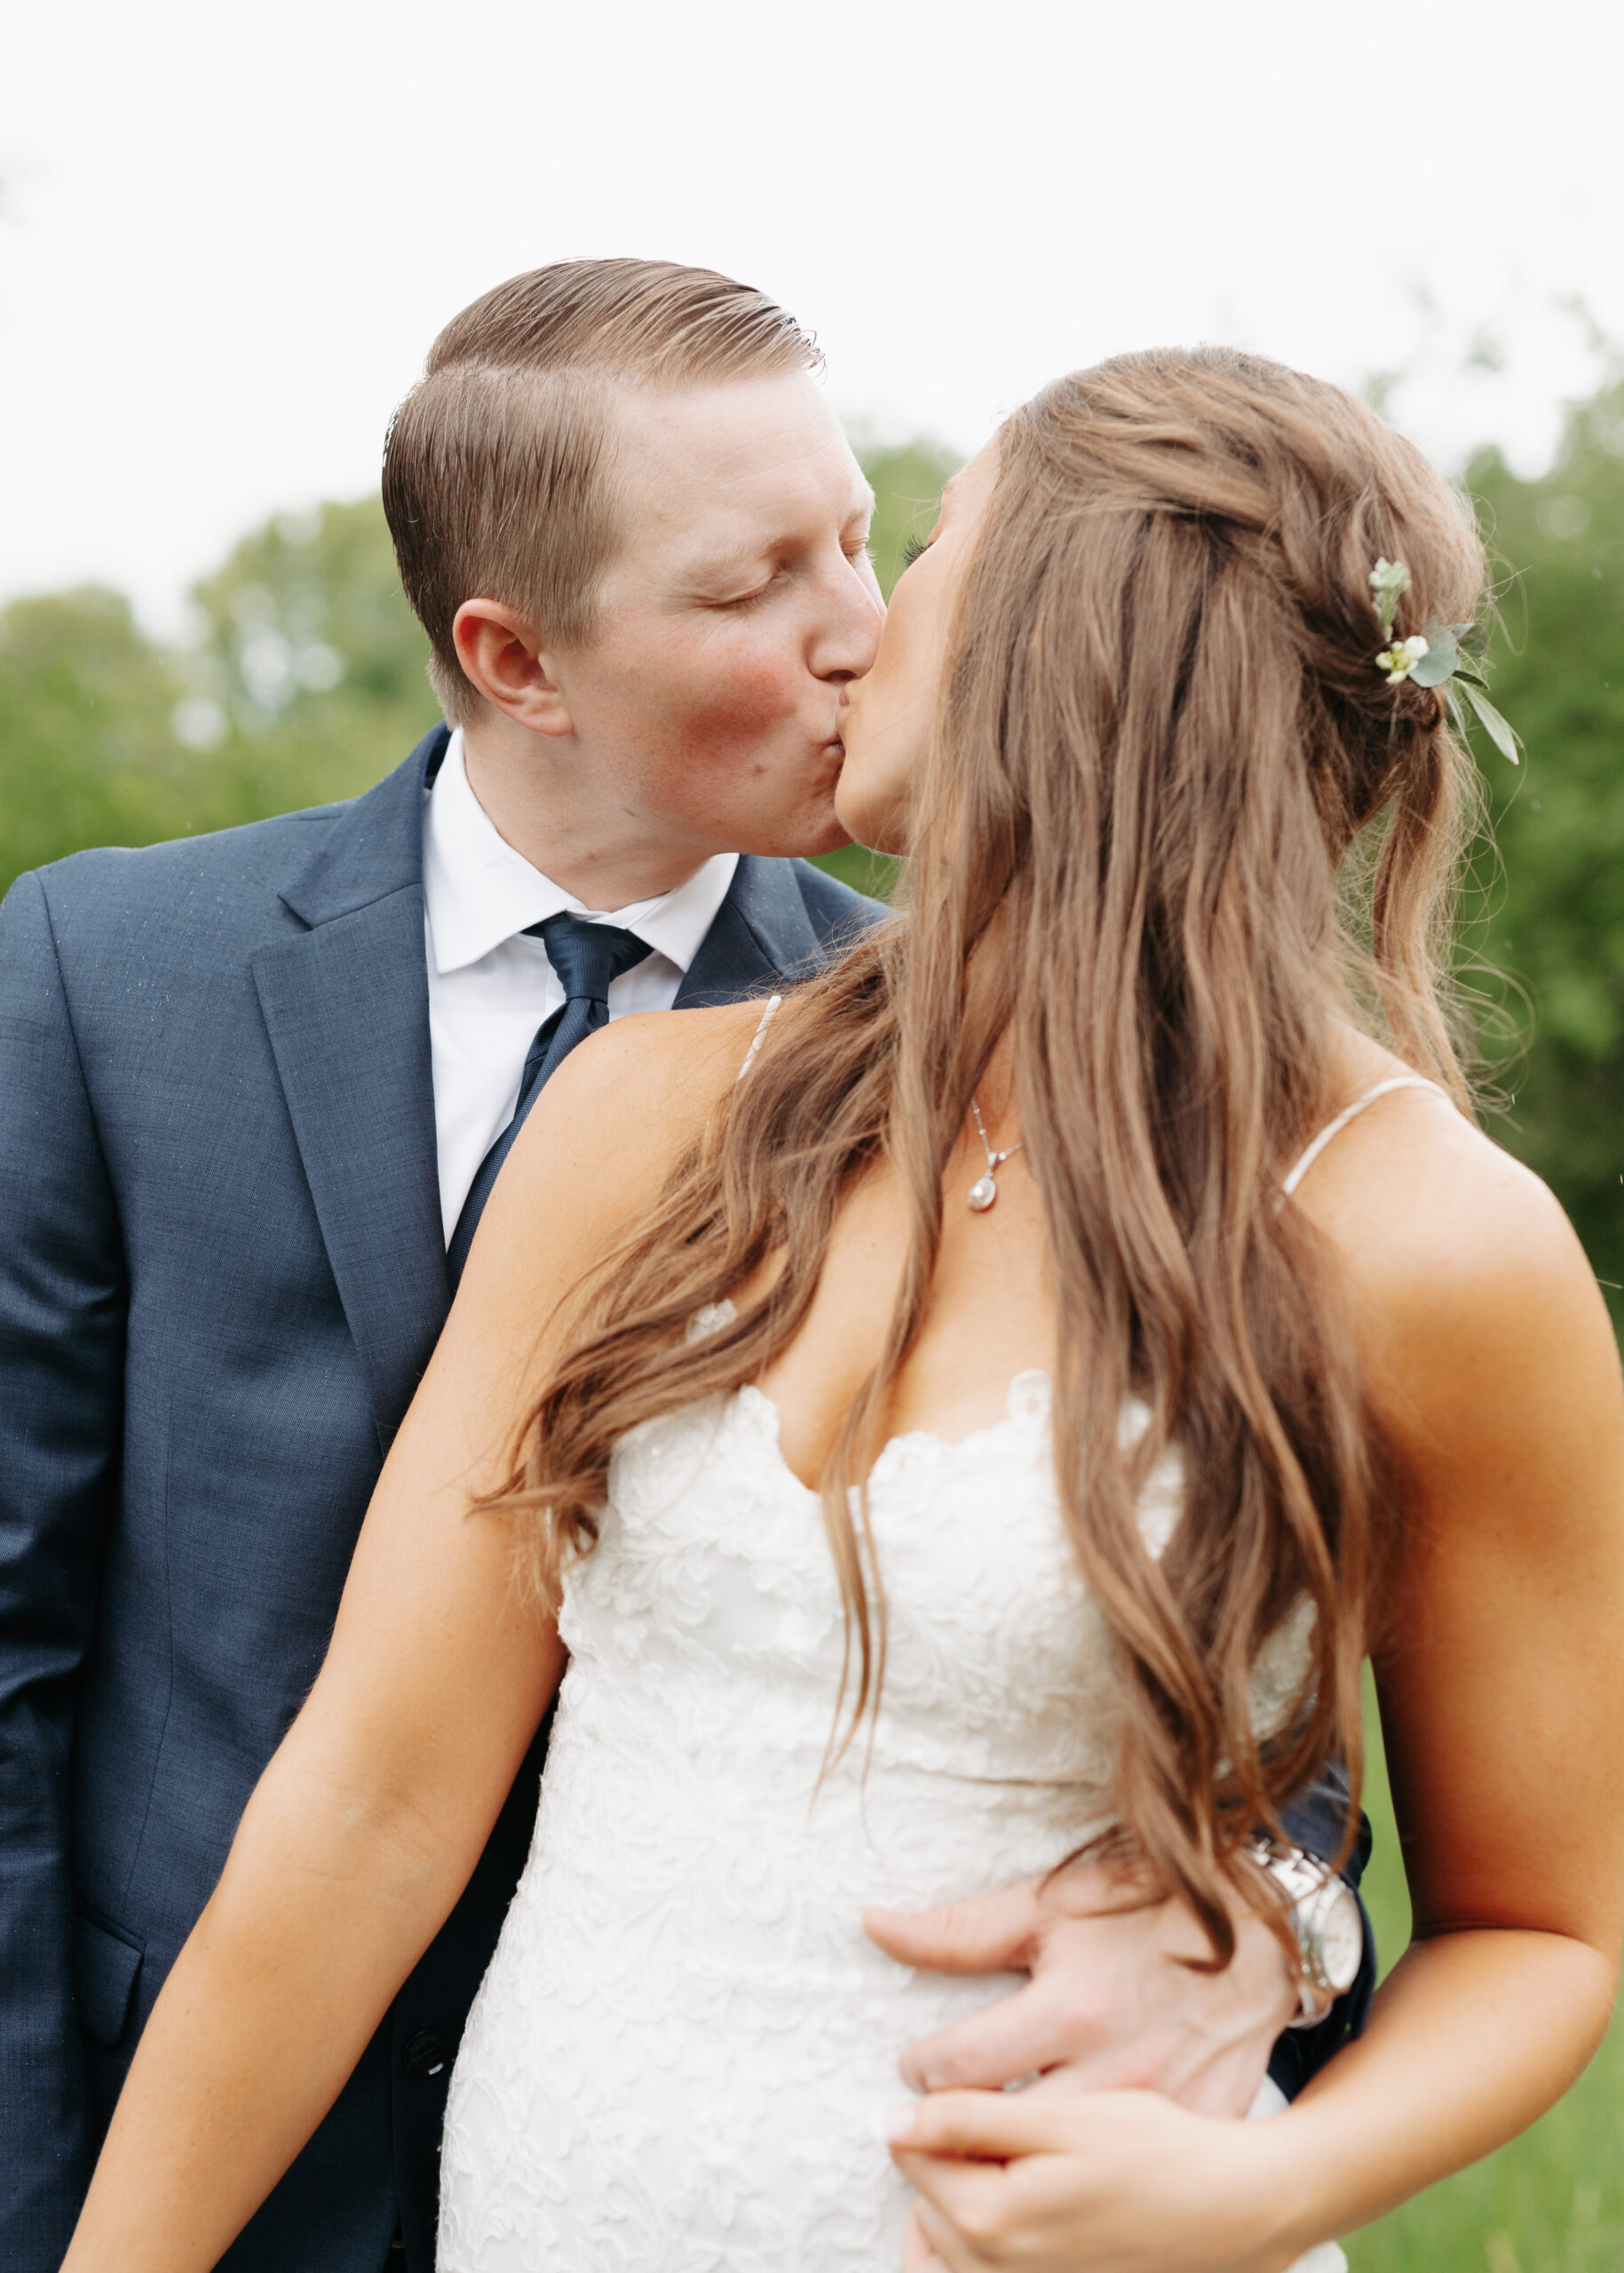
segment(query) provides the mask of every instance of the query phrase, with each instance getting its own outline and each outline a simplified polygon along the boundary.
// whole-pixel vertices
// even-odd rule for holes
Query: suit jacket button
[[[417,2031],[407,2043],[402,2056],[406,2072],[416,2078],[426,2079],[440,2075],[447,2070],[453,2060],[456,2049],[454,2041],[440,2031],[430,2029]]]

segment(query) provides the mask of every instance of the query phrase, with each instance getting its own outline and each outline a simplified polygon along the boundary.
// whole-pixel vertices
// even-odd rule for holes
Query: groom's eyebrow
[[[780,537],[693,555],[683,564],[679,574],[682,584],[704,590],[729,586],[786,548],[788,540]]]
[[[764,561],[805,547],[804,533],[786,531],[759,543],[746,543],[709,552],[697,553],[680,566],[677,581],[682,588],[708,594],[727,590],[750,575]],[[865,483],[860,492],[855,493],[842,526],[872,517],[877,503],[872,488]]]

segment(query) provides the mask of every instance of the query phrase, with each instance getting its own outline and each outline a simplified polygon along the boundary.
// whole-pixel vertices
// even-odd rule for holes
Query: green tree
[[[328,504],[307,515],[281,514],[242,541],[218,571],[194,589],[202,638],[186,660],[193,692],[181,728],[191,732],[247,818],[357,794],[397,764],[440,713],[425,676],[429,645],[402,593],[380,500],[374,496],[346,504]]]
[[[232,826],[360,792],[399,761],[440,713],[424,672],[428,647],[400,590],[379,503],[372,499],[276,519],[242,542],[220,569],[194,590],[199,639],[171,653],[146,638],[121,596],[94,589],[16,602],[0,615],[0,891],[20,871],[92,843],[135,843]]]
[[[1525,763],[1514,771],[1478,736],[1504,875],[1493,890],[1485,955],[1526,991],[1508,999],[1517,1049],[1503,1062],[1502,1084],[1513,1100],[1494,1133],[1552,1185],[1574,1221],[1621,1326],[1624,1319],[1624,380],[1616,380],[1571,413],[1555,464],[1538,479],[1519,479],[1494,450],[1471,464],[1468,482],[1493,552],[1505,565],[1493,676],[1494,699],[1525,739]]]
[[[143,842],[183,831],[186,828],[186,754],[174,741],[170,719],[183,690],[173,666],[142,634],[124,598],[100,588],[91,587],[15,603],[0,614],[0,891],[21,870],[88,843]]]

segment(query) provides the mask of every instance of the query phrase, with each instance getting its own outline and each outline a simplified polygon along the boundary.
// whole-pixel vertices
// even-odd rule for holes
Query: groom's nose
[[[847,562],[843,556],[840,568],[831,577],[809,661],[816,677],[841,684],[866,674],[874,661],[885,610],[869,564]]]

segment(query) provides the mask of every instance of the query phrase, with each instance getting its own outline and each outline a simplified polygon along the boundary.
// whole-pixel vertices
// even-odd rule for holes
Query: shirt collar
[[[739,857],[735,852],[713,856],[681,884],[668,893],[614,911],[591,911],[535,867],[501,836],[472,791],[465,772],[463,731],[456,728],[426,800],[424,829],[424,885],[431,944],[437,971],[441,975],[472,964],[509,939],[559,911],[609,921],[634,933],[685,973],[697,953],[731,887]]]

